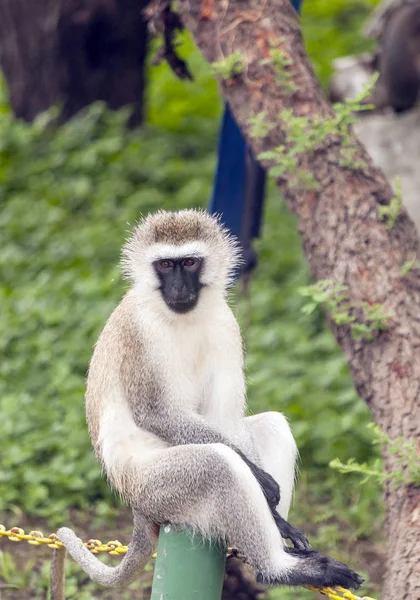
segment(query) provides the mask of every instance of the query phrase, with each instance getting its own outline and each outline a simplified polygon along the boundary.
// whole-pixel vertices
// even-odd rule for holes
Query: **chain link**
[[[0,524],[0,538],[7,537],[10,541],[17,542],[25,541],[29,544],[38,546],[43,544],[53,549],[59,548],[63,547],[56,534],[52,533],[47,537],[40,531],[32,531],[27,535],[22,528],[16,527],[7,530],[4,525]],[[106,553],[113,555],[120,555],[127,553],[128,547],[117,540],[111,541],[104,543],[96,539],[91,539],[86,542],[80,541],[92,554]],[[322,588],[318,588],[310,586],[303,586],[308,590],[320,593],[327,596],[332,600],[375,600],[369,597],[360,597],[355,595],[350,591],[341,587],[332,588],[328,587]],[[228,549],[228,556],[237,556],[237,552],[232,549]],[[155,553],[152,558],[157,558]]]
[[[7,537],[10,541],[19,542],[25,541],[33,545],[39,545],[46,544],[48,547],[53,549],[62,547],[64,545],[59,540],[56,534],[52,533],[47,537],[40,531],[32,531],[26,535],[24,530],[18,527],[14,527],[9,530],[6,530],[5,526],[0,523],[0,537]],[[112,555],[117,555],[126,553],[128,549],[128,546],[124,546],[119,540],[110,541],[104,544],[100,540],[94,539],[90,539],[89,541],[84,543],[80,540],[88,550],[94,554],[105,553]]]

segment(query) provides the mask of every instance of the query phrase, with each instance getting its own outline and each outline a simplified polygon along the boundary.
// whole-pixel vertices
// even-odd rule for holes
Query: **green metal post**
[[[188,530],[171,525],[164,525],[160,530],[152,589],[151,600],[221,600],[226,554],[225,549],[207,541],[197,534],[193,536]]]

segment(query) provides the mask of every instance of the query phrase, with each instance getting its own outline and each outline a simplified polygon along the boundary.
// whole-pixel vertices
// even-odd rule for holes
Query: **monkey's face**
[[[204,284],[200,282],[200,274],[203,267],[204,259],[198,257],[187,256],[178,258],[166,258],[157,260],[153,262],[153,266],[160,283],[159,289],[166,304],[171,310],[177,313],[186,313],[194,309],[198,302],[200,291]]]
[[[178,212],[169,212],[163,211],[147,216],[134,230],[123,249],[122,256],[123,273],[133,282],[136,295],[141,299],[143,307],[147,305],[151,310],[162,310],[168,317],[168,309],[171,315],[191,313],[199,302],[197,309],[204,309],[218,298],[225,300],[240,258],[239,244],[221,225],[218,219],[204,211],[186,209]],[[158,306],[155,302],[158,294]]]

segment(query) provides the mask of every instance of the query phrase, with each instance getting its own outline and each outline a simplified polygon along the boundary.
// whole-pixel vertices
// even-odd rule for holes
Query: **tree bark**
[[[8,85],[11,104],[17,117],[30,121],[38,114],[57,102],[62,104],[62,119],[67,120],[82,108],[95,101],[102,100],[113,110],[126,105],[133,106],[132,125],[139,124],[143,118],[144,74],[147,40],[147,25],[141,13],[148,0],[0,0],[0,63]]]
[[[356,315],[364,303],[379,303],[395,313],[388,330],[379,332],[371,342],[353,339],[348,325],[338,327],[331,323],[335,335],[349,362],[357,390],[367,403],[376,422],[393,438],[400,436],[420,442],[420,271],[414,270],[403,276],[401,270],[403,264],[420,253],[415,228],[403,210],[391,230],[378,217],[378,206],[390,204],[393,193],[383,174],[373,164],[363,146],[353,139],[357,159],[364,161],[364,168],[351,169],[340,166],[340,140],[334,137],[314,151],[300,156],[299,165],[317,179],[320,191],[309,190],[284,175],[276,181],[297,218],[304,250],[316,280],[329,279],[347,286],[349,303]],[[279,113],[290,108],[296,116],[307,116],[313,119],[332,117],[333,110],[320,88],[304,51],[298,19],[288,0],[247,0],[213,3],[211,12],[202,10],[199,0],[180,0],[179,6],[184,24],[192,33],[206,60],[211,63],[237,52],[244,58],[244,70],[237,76],[220,82],[222,91],[237,121],[257,156],[263,150],[272,150],[282,144],[288,146],[287,123],[282,123]],[[396,489],[386,486],[386,524],[388,539],[388,566],[382,598],[420,598],[420,488],[410,484]],[[292,63],[286,68],[297,89],[291,94],[280,81],[276,82],[272,66],[266,63],[272,48],[278,48]],[[250,137],[249,118],[264,111],[266,120],[278,124],[263,139]],[[385,467],[389,472],[394,466],[393,456],[385,455]]]

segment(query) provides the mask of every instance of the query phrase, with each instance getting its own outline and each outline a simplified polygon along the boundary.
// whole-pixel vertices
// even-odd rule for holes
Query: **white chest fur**
[[[211,422],[222,428],[225,426],[226,416],[230,414],[230,422],[243,416],[245,397],[243,374],[243,362],[241,341],[238,325],[228,305],[222,301],[219,306],[211,311],[212,318],[196,318],[176,320],[159,333],[159,343],[155,344],[156,358],[164,356],[164,364],[160,363],[160,370],[163,374],[171,402],[178,404],[181,408],[199,413]]]
[[[228,305],[223,301],[209,313],[213,318],[206,318],[204,301],[199,310],[188,315],[166,321],[143,313],[141,334],[149,350],[147,354],[153,371],[159,374],[159,385],[164,392],[168,406],[176,405],[182,410],[199,414],[233,440],[239,435],[245,407],[245,392],[241,341],[238,325]],[[148,454],[167,446],[164,440],[136,426],[124,397],[120,393],[114,394],[120,387],[116,386],[109,400],[100,425],[100,441],[103,459],[108,471],[116,471],[123,466],[147,458]]]

